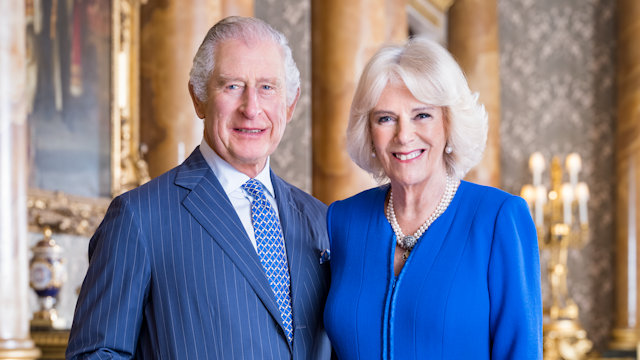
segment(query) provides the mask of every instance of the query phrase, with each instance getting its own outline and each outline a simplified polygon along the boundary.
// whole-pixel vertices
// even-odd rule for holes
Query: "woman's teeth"
[[[407,154],[403,154],[395,153],[393,155],[400,160],[410,160],[415,158],[419,156],[422,152],[422,150],[417,150]]]

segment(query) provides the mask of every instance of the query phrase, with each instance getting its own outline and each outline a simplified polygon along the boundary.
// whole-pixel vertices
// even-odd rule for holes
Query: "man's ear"
[[[292,119],[293,114],[299,98],[301,92],[300,87],[298,87],[295,98],[291,105],[287,107],[287,121],[285,122],[289,123]]]
[[[193,88],[193,86],[189,81],[188,85],[189,93],[191,97],[194,107],[195,111],[197,115],[200,119],[204,119],[205,117],[205,104],[198,99]]]

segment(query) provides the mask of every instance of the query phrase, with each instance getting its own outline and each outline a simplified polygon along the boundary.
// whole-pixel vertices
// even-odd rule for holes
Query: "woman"
[[[487,136],[487,114],[470,91],[461,69],[446,50],[430,40],[414,38],[403,47],[384,47],[372,58],[364,70],[354,97],[347,132],[349,154],[359,166],[387,183],[331,205],[328,213],[332,282],[325,309],[325,326],[339,359],[542,359],[542,313],[539,258],[535,228],[524,200],[497,189],[461,181],[466,172],[481,159]]]

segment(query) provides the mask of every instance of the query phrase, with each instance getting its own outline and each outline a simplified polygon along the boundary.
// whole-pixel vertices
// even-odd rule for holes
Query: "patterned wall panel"
[[[615,81],[615,2],[608,0],[498,0],[500,29],[502,105],[501,139],[502,187],[509,192],[518,193],[521,185],[532,182],[528,167],[528,156],[535,151],[541,151],[548,161],[552,155],[565,156],[574,150],[583,157],[583,168],[579,178],[590,186],[589,218],[591,226],[591,240],[583,249],[569,251],[569,292],[580,307],[580,320],[598,349],[605,348],[612,326],[614,274],[613,262],[614,248],[614,161]],[[543,274],[543,292],[547,302],[549,292],[548,281]],[[542,269],[546,268],[546,254],[543,254]],[[546,186],[549,186],[548,169],[545,173]]]
[[[293,119],[287,127],[283,140],[271,158],[271,165],[275,172],[292,184],[308,192],[311,191],[311,90],[310,82],[311,70],[311,44],[310,27],[311,7],[310,0],[265,0],[255,2],[255,16],[266,21],[283,33],[289,40],[293,55],[301,74],[301,95],[296,108]]]

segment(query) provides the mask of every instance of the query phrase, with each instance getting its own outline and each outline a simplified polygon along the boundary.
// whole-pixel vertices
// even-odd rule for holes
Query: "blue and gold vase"
[[[34,290],[38,297],[38,301],[40,309],[34,313],[31,325],[37,328],[57,328],[63,326],[64,320],[59,317],[56,308],[55,308],[59,293],[66,278],[65,261],[62,255],[62,249],[51,237],[52,231],[48,226],[44,230],[44,238],[41,240],[32,248],[33,256],[30,262],[30,285]]]

